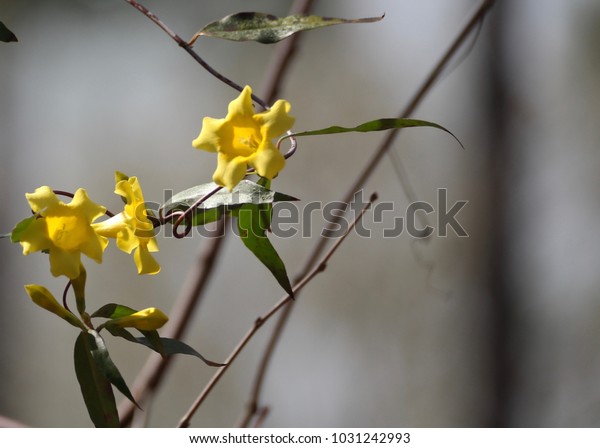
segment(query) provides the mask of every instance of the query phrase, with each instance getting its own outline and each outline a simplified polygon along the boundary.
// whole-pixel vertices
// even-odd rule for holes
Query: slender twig
[[[460,31],[458,35],[433,69],[404,109],[400,112],[399,117],[405,117],[410,116],[422,101],[438,79],[451,59],[461,47],[466,39],[477,26],[493,5],[494,0],[483,0]],[[241,420],[242,427],[247,425],[257,408],[263,381],[275,348],[287,323],[295,302],[290,301],[279,316],[266,347],[257,371],[250,399],[245,416]],[[351,185],[343,199],[343,204],[349,204],[354,196],[371,177],[381,160],[390,149],[401,129],[395,129],[388,132],[382,141],[377,150]],[[309,255],[300,273],[296,278],[303,278],[305,273],[310,271],[326,247],[331,230],[336,228],[339,223],[345,216],[345,212],[338,214],[329,222],[325,232],[321,232],[320,238]]]
[[[212,75],[224,83],[241,92],[244,88],[217,71],[199,56],[188,43],[172,30],[153,13],[144,6],[135,0],[124,0],[143,14],[154,23],[158,26],[206,70]],[[268,109],[268,104],[260,98],[253,94],[251,98],[264,109]]]
[[[257,318],[252,326],[230,354],[222,367],[217,370],[209,382],[179,422],[178,427],[188,427],[191,419],[208,395],[237,357],[254,335],[262,326],[266,322],[280,310],[293,300],[291,295],[286,295],[278,302],[266,313],[262,316]],[[341,244],[353,230],[356,225],[377,198],[375,193],[370,196],[369,201],[353,221],[344,235],[337,240],[316,266],[295,285],[293,289],[294,297],[317,275],[325,270],[330,259]]]
[[[169,323],[165,330],[164,336],[179,339],[184,333],[201,298],[202,294],[218,258],[220,248],[226,233],[222,234],[226,224],[222,220],[216,232],[217,236],[223,234],[223,237],[213,239],[210,245],[205,248],[198,260],[198,264],[192,268],[188,276],[188,280],[182,289],[170,315]],[[164,358],[152,354],[135,379],[132,389],[133,394],[140,402],[158,388],[169,366],[170,357]],[[214,70],[182,39],[147,9],[134,0],[125,0],[156,24],[183,48],[204,68],[220,80],[239,91],[243,89]],[[128,400],[123,400],[118,407],[122,426],[130,426],[136,407]],[[276,77],[269,74],[275,69],[268,67],[266,76],[269,86],[272,85],[273,91],[278,91],[283,80],[284,72],[280,71]],[[304,0],[296,0],[290,10],[297,13],[307,13],[311,2]],[[266,110],[267,103],[253,95],[253,99]],[[292,151],[297,146],[292,142]]]

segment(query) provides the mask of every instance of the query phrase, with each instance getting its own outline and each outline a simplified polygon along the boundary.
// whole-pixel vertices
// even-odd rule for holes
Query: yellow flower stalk
[[[268,179],[274,178],[283,168],[286,160],[273,143],[272,140],[286,132],[293,126],[295,118],[289,115],[291,107],[290,103],[284,100],[277,100],[269,111],[255,113],[252,103],[252,89],[247,85],[238,97],[229,104],[227,116],[222,119],[207,117],[203,119],[202,128],[199,136],[191,143],[195,148],[218,153],[218,160],[217,167],[213,175],[213,181],[217,184],[225,187],[230,191],[243,179],[249,166],[253,167],[259,175]]]
[[[115,238],[117,247],[128,254],[132,252],[139,274],[157,274],[160,270],[160,266],[150,253],[159,251],[154,234],[154,225],[148,218],[141,187],[136,176],[128,177],[117,171],[115,193],[123,197],[126,203],[122,212],[107,220],[93,225],[96,232],[104,237]]]
[[[128,327],[135,328],[139,330],[148,331],[156,330],[164,325],[168,321],[168,317],[159,309],[152,307],[134,313],[130,315],[114,319],[110,321],[110,324],[116,325],[123,328]]]
[[[50,267],[52,275],[57,276],[64,275],[71,279],[77,278],[80,274],[80,254],[83,253],[100,264],[102,261],[102,254],[108,243],[107,239],[96,234],[92,226],[93,221],[104,214],[106,209],[90,200],[85,190],[80,188],[75,193],[70,203],[66,204],[59,200],[50,187],[43,186],[25,195],[31,208],[37,217],[21,235],[20,240],[24,255],[39,251],[47,251],[49,255]]]
[[[58,302],[48,289],[43,286],[34,284],[25,285],[25,290],[33,302],[39,306],[64,319],[72,325],[81,329],[86,330],[85,326],[83,324],[77,317],[62,306]]]

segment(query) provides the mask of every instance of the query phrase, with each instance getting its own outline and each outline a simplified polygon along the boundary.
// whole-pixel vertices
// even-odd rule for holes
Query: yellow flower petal
[[[149,247],[145,244],[141,244],[134,253],[134,260],[138,269],[138,274],[147,274],[151,275],[156,274],[161,270],[160,266],[153,257],[150,253]]]
[[[156,330],[164,325],[168,321],[168,317],[160,310],[156,308],[148,308],[126,316],[111,320],[110,323],[121,327],[130,327],[145,331],[149,331]]]
[[[83,253],[97,262],[101,262],[103,252],[108,242],[105,238],[97,234],[92,227],[92,222],[105,213],[105,208],[91,201],[84,189],[78,189],[70,203],[66,204],[59,200],[54,192],[48,187],[44,186],[37,189],[34,193],[25,195],[32,209],[37,214],[37,218],[21,235],[21,244],[25,255],[35,251],[48,251],[50,255],[50,261],[51,273],[55,276],[65,275],[72,279],[78,277],[80,272],[80,254]]]
[[[204,118],[202,129],[198,137],[192,143],[194,147],[212,152],[218,152],[218,158],[217,167],[213,175],[213,181],[217,184],[225,187],[230,191],[244,178],[248,165],[254,166],[259,174],[270,179],[276,176],[285,165],[284,157],[278,151],[272,142],[273,139],[289,130],[293,124],[295,119],[289,113],[291,106],[286,100],[278,100],[271,109],[265,112],[255,113],[252,103],[252,89],[247,85],[237,98],[230,102],[227,115],[224,119]]]
[[[213,181],[218,185],[226,187],[230,191],[245,177],[248,164],[248,157],[235,157],[231,158],[227,155],[219,152],[218,157],[218,163],[217,168],[213,175]]]
[[[62,318],[74,326],[84,330],[86,329],[82,322],[77,317],[62,306],[61,306],[48,289],[40,285],[31,284],[29,285],[25,285],[25,290],[33,302],[39,306]]]
[[[291,109],[290,103],[284,100],[277,100],[270,110],[255,115],[255,120],[261,124],[261,131],[267,140],[270,140],[283,134],[291,128],[296,119],[288,114]]]
[[[134,261],[140,274],[154,274],[160,272],[160,267],[156,261],[149,253],[159,251],[154,235],[154,225],[148,218],[143,194],[138,180],[136,176],[129,177],[122,173],[117,172],[116,179],[115,193],[123,197],[126,203],[123,212],[104,222],[96,224],[95,228],[98,233],[104,236],[116,238],[116,244],[119,249],[127,253],[133,253]]]
[[[256,170],[259,175],[268,179],[274,178],[283,168],[286,162],[284,156],[275,148],[270,145],[267,147],[259,150],[251,161],[250,163]]]

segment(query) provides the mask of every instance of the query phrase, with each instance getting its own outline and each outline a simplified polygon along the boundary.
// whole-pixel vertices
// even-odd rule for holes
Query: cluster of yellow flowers
[[[148,218],[140,185],[136,177],[127,178],[118,172],[115,192],[124,198],[126,204],[122,212],[102,222],[94,222],[106,213],[106,208],[93,202],[89,197],[85,189],[81,188],[76,191],[70,203],[66,204],[58,199],[51,187],[43,186],[25,196],[37,218],[27,227],[20,237],[24,255],[39,251],[47,251],[49,255],[51,273],[55,276],[63,275],[72,280],[80,276],[81,252],[98,263],[102,263],[102,255],[108,244],[108,238],[114,238],[118,248],[128,253],[134,252],[134,258],[139,274],[157,274],[160,270],[160,266],[150,253],[158,250],[153,231],[154,226]]]
[[[48,253],[51,273],[55,276],[67,276],[72,282],[85,273],[81,260],[81,253],[101,264],[103,254],[111,238],[116,240],[117,247],[126,253],[132,253],[139,274],[157,274],[161,267],[150,253],[158,251],[153,224],[148,216],[141,188],[137,178],[117,172],[115,193],[121,196],[125,203],[123,211],[102,221],[96,221],[106,214],[106,208],[93,202],[83,188],[78,189],[69,203],[63,203],[49,186],[43,186],[25,196],[36,218],[18,235],[25,255],[39,251]],[[289,130],[296,120],[289,113],[291,107],[288,101],[278,99],[268,111],[255,113],[252,103],[252,89],[247,85],[237,98],[230,102],[226,117],[221,119],[204,117],[200,134],[191,144],[196,148],[218,153],[217,167],[213,175],[213,181],[231,191],[249,172],[249,166],[261,177],[273,179],[285,166],[285,158],[273,143],[273,139]],[[26,285],[25,289],[35,303],[85,331],[85,325],[67,309],[59,304],[54,297],[45,287],[38,285]],[[167,321],[166,315],[155,308],[149,308],[115,320],[110,322],[123,327],[130,326],[143,330],[157,329]]]

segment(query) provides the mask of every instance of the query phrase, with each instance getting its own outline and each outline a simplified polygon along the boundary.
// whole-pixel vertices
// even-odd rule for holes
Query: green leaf
[[[335,134],[353,132],[370,132],[388,130],[396,128],[423,127],[433,127],[444,131],[449,134],[464,148],[461,142],[452,132],[440,125],[432,122],[406,118],[384,118],[367,122],[352,128],[337,126],[333,126],[321,129],[294,133],[293,134],[284,136],[281,140],[291,137],[295,137],[317,135]]]
[[[376,22],[382,20],[384,16],[378,17],[354,19],[347,19],[300,15],[293,15],[281,18],[273,15],[255,12],[243,12],[229,15],[215,22],[211,22],[193,36],[189,43],[192,46],[199,36],[207,36],[236,41],[255,41],[265,44],[272,44],[284,39],[298,32],[339,24]]]
[[[111,385],[97,365],[95,360],[91,353],[92,349],[91,341],[93,338],[87,333],[81,332],[77,338],[74,349],[74,363],[76,376],[80,386],[84,401],[90,417],[95,427],[119,427],[119,418],[114,395]]]
[[[194,356],[202,360],[206,364],[213,367],[222,367],[224,364],[214,362],[207,359],[190,346],[181,341],[174,339],[161,337],[160,340],[163,346],[166,355],[183,354]],[[146,337],[136,338],[138,343],[146,346],[156,351],[157,351]]]
[[[235,187],[231,193],[225,189],[221,189],[208,198],[196,208],[193,214],[193,225],[200,225],[218,220],[226,207],[231,208],[246,204],[263,204],[284,201],[295,201],[299,199],[282,193],[272,191],[254,182],[244,179]],[[160,208],[159,212],[163,217],[175,210],[186,211],[199,200],[220,187],[213,183],[207,183],[190,188],[176,194]]]
[[[288,294],[292,297],[294,296],[292,288],[283,262],[267,237],[266,232],[268,228],[268,215],[260,205],[252,204],[244,204],[237,212],[238,231],[240,238],[244,244],[270,271],[278,282]]]
[[[21,241],[21,236],[26,230],[29,226],[31,224],[35,221],[37,215],[32,215],[16,224],[12,231],[10,235],[11,239],[11,242],[16,243]]]
[[[138,311],[126,306],[114,303],[110,303],[103,306],[92,314],[91,317],[102,317],[110,319],[113,319],[128,316]]]
[[[0,41],[5,42],[17,42],[18,40],[14,33],[11,31],[0,21]]]
[[[91,353],[97,366],[108,381],[112,384],[126,397],[139,408],[128,387],[118,369],[110,357],[106,346],[102,337],[95,330],[88,330],[88,339],[91,350]]]
[[[224,364],[214,362],[207,359],[190,346],[181,341],[175,339],[160,337],[160,344],[162,347],[162,352],[157,346],[156,342],[150,340],[147,336],[147,332],[143,332],[145,336],[137,338],[128,331],[120,327],[112,325],[107,325],[107,330],[116,337],[121,337],[129,341],[143,345],[155,351],[163,356],[178,354],[192,355],[200,359],[209,366],[220,367],[224,365]]]
[[[163,357],[166,357],[166,352],[161,338],[157,330],[150,330],[152,331],[144,330],[139,330],[144,336],[150,345],[150,349],[151,348],[158,353]]]

